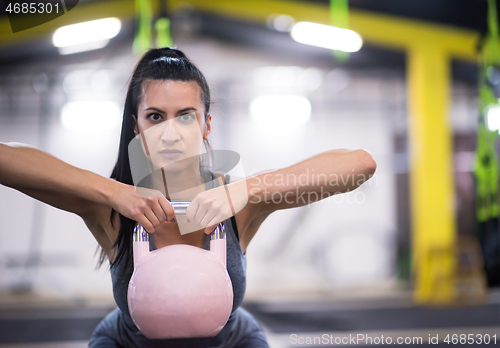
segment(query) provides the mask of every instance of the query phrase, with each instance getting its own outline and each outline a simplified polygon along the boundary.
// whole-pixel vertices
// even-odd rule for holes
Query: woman
[[[335,150],[319,154],[289,167],[230,183],[227,177],[215,175],[200,163],[200,145],[204,142],[209,152],[208,138],[211,130],[210,93],[205,77],[179,50],[167,48],[149,50],[140,60],[134,71],[126,98],[118,159],[110,179],[69,165],[42,151],[28,147],[0,144],[0,183],[13,188],[53,206],[80,215],[102,248],[101,262],[106,258],[110,260],[114,296],[118,307],[101,322],[93,333],[89,347],[268,347],[262,328],[251,315],[240,307],[245,289],[246,249],[262,223],[273,211],[302,206],[335,194],[355,189],[374,173],[377,164],[365,150]],[[207,248],[207,237],[221,220],[225,225],[227,233],[227,268],[233,284],[233,311],[227,324],[216,337],[167,340],[149,340],[142,335],[131,320],[127,304],[127,286],[133,270],[132,235],[134,226],[139,223],[154,236],[154,244],[159,247],[175,244],[185,244]],[[131,163],[136,159],[128,150],[134,140],[138,139],[151,167],[148,188],[138,189],[134,185]],[[192,197],[184,222],[177,220],[170,199]],[[207,174],[217,187],[206,191]],[[290,177],[301,178],[299,186],[295,180],[282,180]],[[333,174],[343,180],[329,180]]]

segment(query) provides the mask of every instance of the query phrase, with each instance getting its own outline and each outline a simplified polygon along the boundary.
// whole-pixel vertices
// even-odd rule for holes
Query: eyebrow
[[[155,111],[162,114],[164,114],[166,113],[162,110],[154,107],[150,107],[144,110],[147,111]]]
[[[188,107],[183,109],[182,109],[177,112],[179,114],[183,114],[189,111],[199,111],[196,108],[192,107]]]
[[[189,107],[182,109],[177,112],[177,114],[181,114],[185,113],[189,111],[198,111],[196,108],[192,107]],[[162,114],[164,114],[166,113],[162,110],[155,107],[150,107],[144,110],[147,111],[155,111]]]

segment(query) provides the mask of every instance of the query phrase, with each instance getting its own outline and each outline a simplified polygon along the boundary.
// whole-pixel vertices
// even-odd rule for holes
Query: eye
[[[152,121],[154,122],[158,122],[163,120],[163,118],[160,114],[156,113],[153,113],[149,114],[147,118]]]
[[[188,113],[181,115],[177,117],[178,121],[185,124],[193,122],[195,119],[196,121],[196,115],[193,113]]]

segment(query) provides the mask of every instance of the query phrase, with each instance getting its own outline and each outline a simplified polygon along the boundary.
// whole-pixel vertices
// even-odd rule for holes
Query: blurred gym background
[[[498,224],[498,129],[500,125],[497,90],[500,82],[496,2],[483,0],[134,0],[37,1],[55,10],[58,3],[65,11],[32,28],[29,17],[13,16],[13,1],[2,1],[0,21],[0,141],[34,145],[78,167],[109,177],[117,155],[121,114],[129,77],[142,51],[153,46],[176,45],[203,71],[213,92],[213,148],[238,151],[246,174],[287,166],[319,152],[337,148],[363,148],[370,152],[378,164],[376,175],[356,191],[333,197],[307,207],[277,212],[268,218],[248,248],[247,290],[244,305],[264,325],[271,347],[327,346],[331,344],[308,344],[307,337],[366,334],[379,337],[423,337],[424,347],[430,335],[447,347],[446,335],[470,335],[500,341],[500,242]],[[98,245],[79,217],[55,209],[5,187],[0,187],[0,347],[85,347],[94,327],[114,306],[108,267],[96,269]],[[70,35],[62,27],[101,19],[84,27],[70,27]],[[325,26],[301,26],[305,21]]]

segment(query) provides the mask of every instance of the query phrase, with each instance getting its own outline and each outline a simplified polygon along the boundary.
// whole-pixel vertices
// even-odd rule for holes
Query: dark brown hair
[[[150,49],[141,58],[135,68],[130,80],[124,108],[118,158],[110,178],[126,184],[134,185],[130,168],[128,148],[130,141],[135,137],[134,130],[135,122],[133,116],[138,114],[138,109],[142,96],[143,83],[148,80],[163,81],[167,80],[180,81],[196,81],[200,87],[201,97],[205,107],[205,122],[207,119],[210,107],[210,91],[205,78],[199,69],[179,50],[167,47],[163,48]],[[132,235],[136,222],[120,214],[120,226],[119,233],[114,245],[117,249],[117,254],[110,267],[114,267],[117,263],[125,262],[122,276],[133,268]],[[98,265],[102,265],[107,256],[102,249]],[[211,155],[211,147],[207,140],[204,140],[207,151]],[[110,218],[112,223],[114,217],[117,212],[113,209]]]

